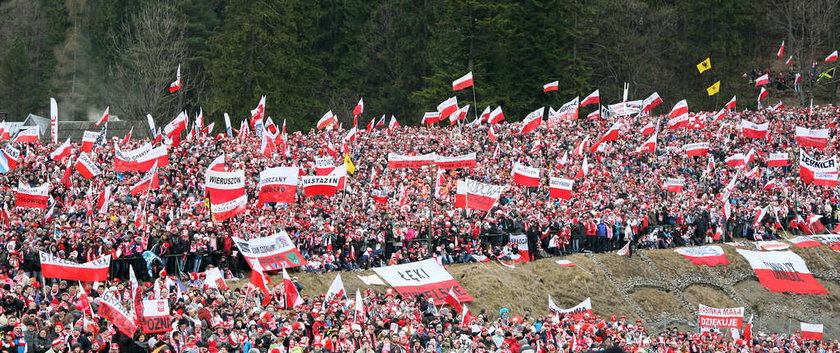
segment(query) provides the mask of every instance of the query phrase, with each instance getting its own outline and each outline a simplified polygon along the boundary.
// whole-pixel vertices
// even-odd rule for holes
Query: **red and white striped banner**
[[[800,236],[793,238],[787,240],[792,243],[795,247],[799,248],[816,247],[822,246],[821,242],[811,236]]]
[[[575,319],[580,319],[584,318],[587,314],[591,316],[592,312],[591,298],[587,298],[579,304],[569,309],[565,309],[558,307],[554,302],[550,295],[548,301],[549,310],[558,314],[567,315]]]
[[[245,212],[247,205],[247,196],[244,189],[245,181],[244,170],[240,170],[229,172],[224,172],[212,170],[206,170],[205,185],[210,201],[212,215],[216,221],[221,221]]]
[[[698,246],[696,247],[687,247],[675,249],[674,251],[681,255],[696,265],[706,265],[712,267],[719,265],[728,265],[729,263],[723,250],[720,246]]]
[[[782,153],[770,153],[766,162],[768,167],[772,167],[785,166],[789,165],[789,156],[787,152]]]
[[[800,177],[803,182],[807,184],[815,183],[815,173],[822,173],[837,174],[837,168],[836,157],[832,157],[824,160],[817,160],[811,156],[807,155],[804,151],[800,149]]]
[[[340,177],[331,175],[326,176],[305,176],[301,177],[301,186],[303,187],[305,196],[310,197],[318,195],[323,195],[333,197],[339,188]]]
[[[104,318],[115,325],[120,332],[129,337],[132,337],[137,330],[137,326],[134,320],[134,316],[130,311],[126,310],[119,297],[121,297],[110,290],[106,290],[100,298],[100,303],[97,315]]]
[[[62,259],[45,252],[39,252],[42,273],[44,277],[62,279],[76,281],[104,281],[108,280],[109,274],[109,268],[111,260],[111,256],[109,255],[81,264]]]
[[[321,176],[330,174],[336,167],[334,161],[333,157],[329,156],[324,157],[315,157],[314,162],[315,160],[315,173],[317,176]]]
[[[86,154],[82,153],[78,157],[74,167],[74,169],[86,179],[90,179],[101,174],[101,170],[99,168]]]
[[[154,147],[148,142],[136,149],[128,151],[123,151],[115,141],[114,146],[114,165],[113,167],[115,171],[138,171],[139,169],[137,163],[138,158],[150,152]]]
[[[812,324],[800,322],[800,328],[802,339],[809,340],[814,340],[821,341],[823,337],[823,330],[824,328],[822,324]]]
[[[451,289],[461,303],[473,301],[473,299],[466,291],[446,270],[436,259],[431,258],[425,260],[404,264],[373,268],[371,269],[389,284],[399,293],[405,297],[414,297],[419,293],[425,297],[434,299],[434,304],[439,305],[445,303],[445,299]]]
[[[295,199],[300,168],[296,167],[276,167],[266,169],[260,173],[259,190],[259,197],[258,201],[259,205],[270,202],[293,203]]]
[[[664,184],[665,191],[676,193],[682,193],[684,189],[685,182],[685,178],[667,178]]]
[[[708,154],[709,150],[709,142],[701,142],[699,143],[692,143],[683,145],[683,149],[687,154],[689,156],[704,156]]]
[[[769,128],[769,121],[761,124],[757,124],[744,119],[742,119],[740,126],[746,138],[766,138]]]
[[[91,152],[96,141],[99,137],[101,132],[91,131],[84,131],[82,139],[81,150],[83,152]]]

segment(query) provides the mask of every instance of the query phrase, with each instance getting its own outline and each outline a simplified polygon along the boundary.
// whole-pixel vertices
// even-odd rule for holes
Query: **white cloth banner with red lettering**
[[[800,294],[828,294],[827,290],[818,282],[808,269],[803,259],[792,251],[781,251],[765,252],[736,249],[750,264],[762,286],[773,292],[782,293],[788,292]]]
[[[276,167],[266,169],[260,173],[259,190],[259,194],[258,199],[259,205],[269,202],[294,203],[298,183],[299,167]]]
[[[128,310],[126,310],[118,296],[109,290],[106,290],[100,298],[100,301],[97,315],[104,318],[115,325],[119,331],[132,338],[137,329],[137,325],[134,321],[134,314]]]
[[[715,308],[699,304],[698,315],[699,326],[701,329],[706,328],[734,328],[739,329],[742,327],[744,314],[744,307],[730,308]]]
[[[560,314],[567,315],[575,319],[582,319],[587,314],[591,316],[592,312],[591,298],[587,298],[582,302],[574,307],[568,309],[564,309],[557,306],[549,294],[548,301],[549,310],[556,313]]]
[[[216,221],[221,221],[235,216],[244,212],[247,206],[247,196],[244,189],[245,181],[244,170],[226,172],[211,170],[206,170],[205,177],[205,186],[208,193],[211,205],[211,211],[213,216]]]
[[[477,163],[476,154],[475,152],[464,155],[448,157],[449,156],[436,156],[435,165],[442,169],[448,169],[469,168],[476,167]]]
[[[466,291],[446,270],[437,260],[432,258],[424,260],[405,264],[373,268],[372,270],[404,297],[414,297],[418,294],[433,298],[436,305],[443,304],[447,295],[451,289],[456,295],[461,303],[473,301],[473,299]]]
[[[431,153],[423,155],[411,156],[401,155],[394,153],[388,153],[388,169],[415,169],[431,165],[437,158],[435,154]]]
[[[50,187],[51,186],[49,182],[40,185],[36,187],[31,187],[25,184],[21,181],[19,181],[16,197],[16,207],[23,207],[41,209],[46,209],[48,204]]]
[[[457,180],[457,188],[455,208],[477,209],[487,211],[491,209],[499,199],[504,187],[483,183],[469,179]]]
[[[301,254],[297,247],[286,232],[281,230],[280,232],[266,237],[255,238],[248,240],[233,237],[232,239],[245,259],[252,265],[256,259],[265,271],[269,271],[280,270],[284,268],[291,268],[305,265],[306,261]]]
[[[97,281],[104,281],[108,280],[109,274],[109,268],[111,260],[111,256],[109,255],[81,264],[58,258],[47,252],[39,252],[42,273],[44,277],[62,279],[76,281],[86,281],[90,282]]]

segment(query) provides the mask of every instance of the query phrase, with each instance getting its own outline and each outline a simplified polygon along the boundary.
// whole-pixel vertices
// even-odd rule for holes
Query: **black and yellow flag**
[[[706,89],[707,92],[709,96],[710,96],[714,95],[718,93],[720,89],[720,81],[717,81]]]
[[[701,73],[712,68],[710,59],[708,56],[707,58],[698,64],[696,66],[699,72]]]
[[[835,75],[836,69],[837,68],[832,68],[830,69],[829,69],[820,74],[817,80],[818,81],[822,80],[823,79],[831,79]]]

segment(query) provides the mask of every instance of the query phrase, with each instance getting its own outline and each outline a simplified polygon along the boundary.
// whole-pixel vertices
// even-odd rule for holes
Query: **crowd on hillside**
[[[130,263],[142,280],[153,280],[162,272],[178,275],[201,272],[211,265],[220,268],[227,278],[246,276],[247,268],[230,237],[253,238],[286,230],[307,259],[306,271],[352,270],[438,257],[445,263],[477,261],[484,258],[507,260],[519,253],[508,237],[512,234],[526,234],[532,258],[585,251],[606,252],[632,241],[633,247],[656,248],[729,241],[734,238],[775,239],[780,228],[809,231],[803,220],[810,215],[823,215],[821,222],[830,230],[838,223],[836,188],[806,185],[799,180],[795,126],[831,129],[831,143],[824,149],[807,147],[802,150],[820,159],[836,155],[837,108],[828,106],[805,109],[731,112],[719,121],[711,121],[712,114],[696,113],[705,126],[699,129],[665,129],[666,117],[645,117],[572,120],[519,135],[520,123],[493,124],[493,139],[486,124],[382,128],[360,132],[357,140],[345,144],[346,131],[332,130],[289,133],[282,148],[270,157],[261,156],[260,140],[253,135],[226,137],[221,134],[196,134],[169,148],[169,165],[160,169],[160,188],[135,197],[127,190],[143,176],[138,172],[116,172],[111,168],[115,144],[125,151],[136,148],[146,141],[123,141],[119,135],[89,154],[104,173],[88,181],[73,171],[68,180],[67,167],[81,151],[74,140],[72,155],[59,162],[49,159],[57,145],[37,143],[14,144],[22,152],[16,169],[0,176],[2,208],[0,227],[0,277],[9,284],[3,291],[5,318],[12,325],[29,317],[50,337],[63,335],[42,320],[67,322],[66,332],[72,332],[73,288],[65,300],[63,283],[40,275],[40,251],[77,263],[112,254],[111,278],[127,279]],[[257,205],[258,174],[267,167],[300,166],[303,174],[313,175],[315,156],[332,156],[338,166],[343,162],[345,149],[356,170],[348,175],[346,188],[333,197],[304,197],[301,190],[295,203]],[[222,223],[212,220],[203,187],[205,168],[223,152],[228,169],[245,169],[248,211]],[[387,169],[387,153],[409,155],[432,153],[449,156],[477,153],[478,167],[445,171],[439,178],[436,168]],[[465,178],[507,187],[496,206],[487,212],[454,208],[456,181]],[[50,212],[14,207],[18,181],[31,186],[52,182]],[[590,171],[576,181],[571,201],[548,197],[548,176],[576,177],[585,157]],[[529,188],[514,184],[509,171],[515,162],[542,169],[542,186]],[[177,320],[196,327],[201,308],[217,310],[213,298],[180,298],[184,316]],[[238,317],[250,331],[249,302],[235,292],[226,292],[218,300],[231,302],[228,318]],[[596,141],[616,122],[622,123],[619,140],[603,143],[595,152],[574,153],[584,140]],[[740,130],[740,119],[771,123],[767,139],[746,139]],[[634,153],[648,137],[639,132],[650,122],[659,123],[656,153]],[[91,212],[91,205],[106,185],[115,186],[107,213]],[[709,141],[711,158],[686,156],[683,144]],[[727,167],[725,159],[734,154],[752,151],[757,158],[744,167]],[[738,181],[727,201],[733,210],[730,219],[723,218],[723,187],[738,174]],[[767,167],[764,160],[772,152],[789,152],[789,167]],[[662,185],[666,178],[686,179],[683,193],[666,192]],[[400,305],[382,297],[373,307],[389,309],[386,318],[401,314]],[[163,260],[150,272],[141,253],[151,252]],[[391,198],[385,203],[373,202],[373,191],[385,191]],[[385,324],[370,321],[376,334],[371,333],[371,345]],[[440,337],[435,343],[456,345],[460,338]],[[756,224],[756,210],[768,206],[770,211]],[[311,324],[317,315],[300,311],[296,314]],[[534,332],[502,330],[506,333],[534,338]],[[757,165],[760,174],[748,178],[744,175]],[[777,181],[774,190],[763,189],[769,180]],[[425,350],[433,337],[423,336]],[[186,345],[190,332],[180,332]],[[401,344],[409,344],[408,339],[398,335]],[[211,329],[198,331],[204,337]]]

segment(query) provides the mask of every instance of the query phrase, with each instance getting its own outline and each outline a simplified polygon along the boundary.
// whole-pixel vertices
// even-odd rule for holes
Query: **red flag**
[[[759,94],[758,99],[759,101],[765,98],[769,95],[769,92],[763,87],[762,87]]]
[[[725,108],[731,110],[736,108],[736,96],[733,96],[731,100],[725,105]]]
[[[454,292],[452,288],[451,287],[449,291],[447,294],[444,298],[444,301],[453,308],[456,312],[460,313],[463,309],[463,305],[456,294]]]
[[[825,62],[830,62],[837,61],[838,57],[838,52],[836,49],[835,51],[828,55],[824,61]]]
[[[267,305],[273,300],[273,295],[269,288],[271,281],[270,277],[265,274],[263,269],[259,262],[259,259],[253,258],[255,259],[251,259],[250,264],[252,269],[250,279],[250,283],[254,284],[258,288],[263,292],[264,296],[262,303],[263,307]],[[285,267],[284,269],[284,275],[285,273]]]

